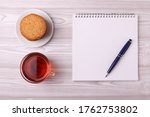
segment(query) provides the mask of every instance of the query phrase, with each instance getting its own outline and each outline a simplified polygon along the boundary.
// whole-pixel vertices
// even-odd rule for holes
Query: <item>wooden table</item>
[[[0,99],[150,99],[150,0],[85,0],[22,0],[0,0]],[[140,81],[120,82],[73,82],[72,79],[72,18],[72,14],[76,13],[79,12],[115,12],[120,13],[124,12],[131,13],[136,13],[139,17],[139,77]],[[36,8],[41,9],[45,11],[52,17],[55,24],[55,33],[53,39],[46,45],[42,47],[38,48],[27,48],[17,39],[16,34],[15,24],[18,17],[23,11],[32,8]],[[23,57],[28,53],[32,52],[37,51],[43,53],[50,59],[54,62],[56,70],[56,76],[43,82],[39,84],[31,84],[27,82],[21,77],[19,69],[20,62]]]

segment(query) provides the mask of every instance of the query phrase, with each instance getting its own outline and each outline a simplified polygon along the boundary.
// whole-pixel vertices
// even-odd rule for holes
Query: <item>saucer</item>
[[[22,13],[20,17],[18,19],[16,25],[16,33],[19,40],[24,43],[25,46],[32,47],[39,47],[44,45],[50,41],[53,35],[54,31],[54,24],[51,18],[48,14],[41,10],[35,9],[31,9],[29,10],[28,10]],[[30,14],[36,14],[41,16],[46,20],[47,24],[47,30],[45,36],[39,40],[34,41],[30,41],[28,40],[21,34],[20,29],[20,23],[23,18],[28,15]]]

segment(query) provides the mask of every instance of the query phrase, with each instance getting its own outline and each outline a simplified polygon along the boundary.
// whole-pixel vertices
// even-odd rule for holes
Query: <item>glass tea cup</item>
[[[27,81],[31,83],[37,83],[41,82],[49,77],[55,76],[55,74],[53,70],[53,66],[51,60],[50,62],[46,56],[42,54],[37,52],[32,52],[34,53],[30,53],[25,56],[22,60],[20,66],[20,71],[23,78]]]

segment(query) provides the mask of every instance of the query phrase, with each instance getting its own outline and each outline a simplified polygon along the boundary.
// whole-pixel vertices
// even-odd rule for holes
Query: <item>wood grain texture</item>
[[[85,0],[24,0],[4,0],[6,1],[0,0],[0,99],[150,99],[150,0]],[[120,82],[73,82],[72,79],[72,18],[72,14],[76,13],[79,12],[123,12],[136,13],[139,17],[139,75],[140,81]],[[18,17],[23,11],[32,8],[37,8],[41,9],[45,11],[53,18],[55,25],[55,33],[53,39],[46,45],[42,47],[38,48],[26,48],[23,44],[19,42],[16,36],[15,27],[16,21]],[[19,69],[20,62],[23,57],[28,53],[32,52],[36,51],[44,53],[48,58],[54,62],[55,66],[56,76],[43,82],[39,84],[32,84],[28,83],[21,77]]]

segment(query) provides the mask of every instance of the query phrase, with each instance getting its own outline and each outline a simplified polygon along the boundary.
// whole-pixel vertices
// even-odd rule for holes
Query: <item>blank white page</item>
[[[120,80],[118,81],[129,80],[138,80],[138,19],[136,15],[132,14],[77,14],[73,16],[73,39],[72,58],[73,66],[72,65],[73,72],[73,80],[76,81],[113,81]],[[119,62],[108,76],[109,77],[105,78],[108,69],[119,52],[123,47],[124,45],[129,39],[132,39],[132,44],[124,55],[120,60]]]

